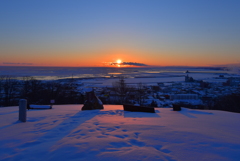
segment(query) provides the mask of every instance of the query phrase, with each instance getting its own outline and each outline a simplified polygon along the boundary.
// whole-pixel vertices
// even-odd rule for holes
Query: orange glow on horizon
[[[0,65],[3,66],[50,66],[73,67],[135,67],[137,66],[126,65],[123,63],[129,62],[140,63],[145,64],[151,66],[209,66],[231,64],[235,63],[232,57],[227,57],[223,54],[216,57],[216,55],[220,53],[208,52],[188,52],[171,50],[167,51],[148,51],[126,48],[114,48],[107,50],[83,51],[75,50],[77,51],[56,51],[52,52],[48,51],[34,51],[30,50],[25,52],[26,51],[18,51],[6,52],[7,54],[0,56],[1,60]],[[14,53],[19,53],[20,55],[14,57]],[[115,65],[111,65],[111,63],[115,63]]]

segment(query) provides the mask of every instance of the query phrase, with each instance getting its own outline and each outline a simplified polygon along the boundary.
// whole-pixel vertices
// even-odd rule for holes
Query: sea
[[[104,83],[108,79],[112,79],[122,77],[127,78],[129,82],[159,82],[180,81],[184,81],[186,75],[193,77],[195,79],[199,79],[207,81],[213,80],[217,81],[221,81],[221,79],[214,79],[221,77],[227,78],[225,77],[239,76],[240,74],[239,69],[234,69],[234,70],[224,67],[175,67],[177,66],[171,67],[111,67],[43,67],[21,66],[0,66],[0,76],[9,76],[14,77],[20,79],[23,77],[28,76],[34,77],[35,79],[42,80],[53,80],[73,78],[81,80],[87,80],[92,79],[99,80],[103,80]]]

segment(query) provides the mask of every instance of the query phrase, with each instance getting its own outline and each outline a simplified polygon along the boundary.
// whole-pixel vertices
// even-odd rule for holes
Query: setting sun
[[[117,61],[118,65],[119,64],[122,62],[119,58]]]

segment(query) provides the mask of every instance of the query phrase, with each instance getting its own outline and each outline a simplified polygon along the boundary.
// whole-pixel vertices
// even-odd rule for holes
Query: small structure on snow
[[[155,113],[155,109],[152,107],[139,106],[133,105],[123,105],[124,111],[140,112],[146,112]]]
[[[91,89],[87,91],[86,92],[86,100],[83,107],[82,106],[82,110],[89,110],[98,109],[102,109],[104,108],[103,105],[102,101],[96,96],[94,91]]]
[[[28,105],[28,110],[31,109],[52,109],[52,105]]]

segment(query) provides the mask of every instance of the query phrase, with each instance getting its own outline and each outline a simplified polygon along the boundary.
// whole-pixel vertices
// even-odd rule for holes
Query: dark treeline
[[[236,112],[240,113],[240,94],[238,93],[234,93],[236,94],[227,95],[219,97],[213,100],[214,103],[210,106],[209,105],[209,109],[218,110],[220,110],[232,112]]]
[[[54,99],[56,104],[82,104],[84,100],[84,97],[77,89],[78,86],[74,79],[70,79],[69,81],[62,82],[59,80],[49,81],[45,81],[37,80],[33,77],[24,77],[20,80],[13,78],[15,77],[7,76],[0,76],[0,106],[14,106],[18,105],[19,99],[27,99],[29,104],[50,104],[50,100]]]
[[[110,90],[115,94],[113,94],[111,99],[110,99],[105,103],[112,104],[136,104],[143,105],[144,99],[147,95],[147,91],[148,91],[147,87],[142,84],[143,83],[138,83],[137,86],[130,86],[126,84],[124,77],[120,77],[118,81],[114,82],[113,83],[113,88]],[[134,102],[129,101],[131,100],[134,100]]]
[[[40,105],[50,104],[50,100],[55,100],[55,104],[84,104],[84,96],[78,89],[78,85],[75,79],[69,79],[64,81],[60,80],[47,81],[37,80],[33,77],[23,77],[20,80],[10,76],[0,76],[0,107],[13,106],[17,106],[20,99],[27,99],[29,104],[42,104]],[[136,87],[128,86],[125,82],[124,78],[120,78],[119,81],[114,82],[112,89],[110,89],[111,96],[105,97],[98,96],[104,104],[131,104],[136,103],[142,105],[146,96],[152,93],[142,83],[138,83]],[[234,94],[221,96],[211,100],[205,105],[207,109],[219,110],[235,112],[240,112],[240,96],[239,92]],[[149,106],[156,107],[156,102],[152,101],[151,105]],[[154,89],[155,92],[159,91],[159,89]],[[135,100],[134,102],[130,102],[130,100]],[[104,91],[101,93],[104,94]]]

